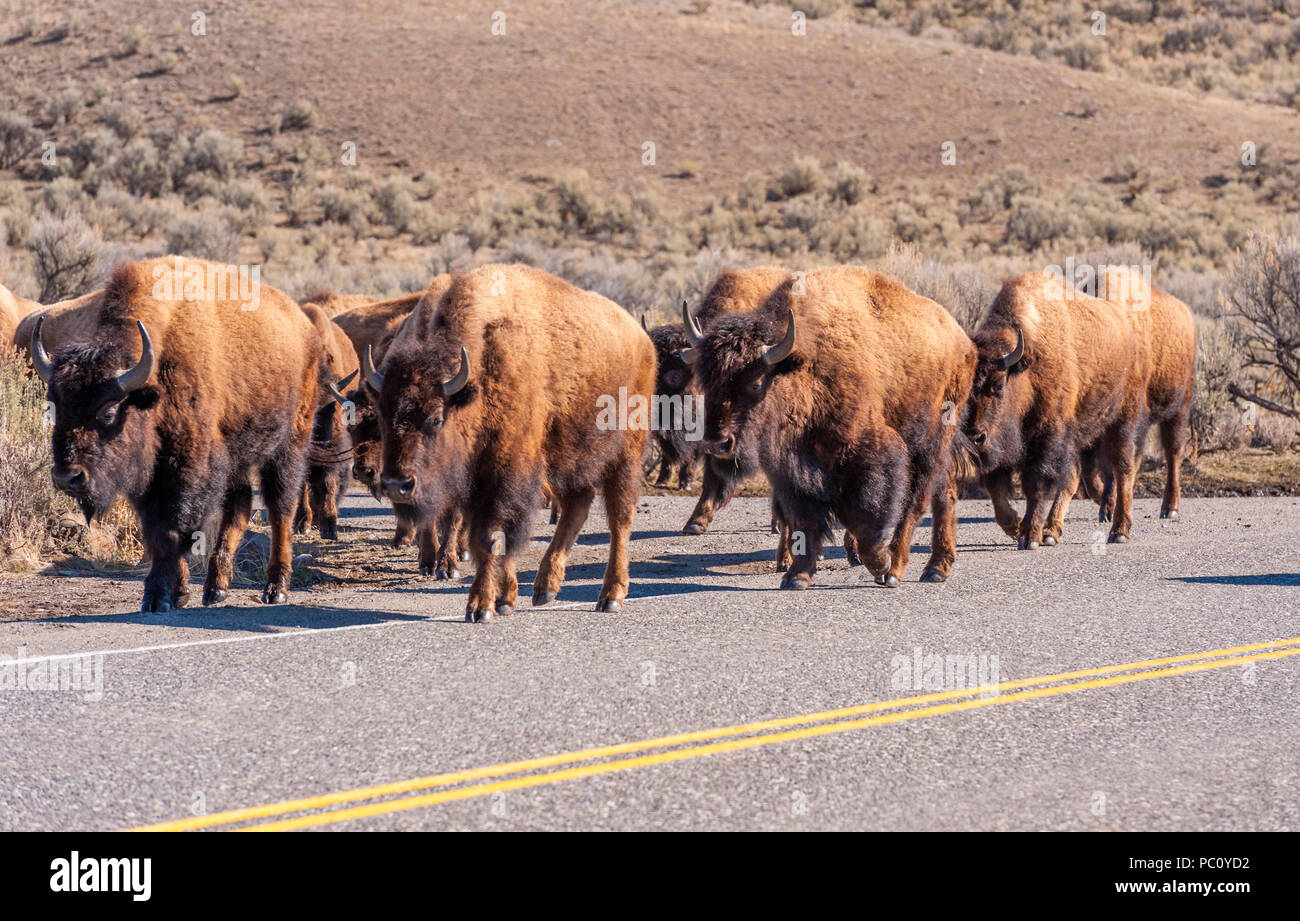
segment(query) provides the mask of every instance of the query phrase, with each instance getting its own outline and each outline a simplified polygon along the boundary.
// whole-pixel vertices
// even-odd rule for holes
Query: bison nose
[[[52,470],[52,480],[57,489],[70,494],[77,494],[86,488],[88,480],[88,474],[82,466],[71,466],[63,470],[56,468]]]
[[[981,446],[985,444],[987,437],[986,433],[981,431],[976,433],[972,436],[972,442],[977,446]]]
[[[395,501],[409,499],[415,490],[416,482],[413,476],[405,477],[383,477],[382,484],[389,497]]]
[[[376,473],[374,469],[370,467],[362,465],[358,465],[355,469],[355,473],[358,479],[368,483],[374,482],[376,478]]]

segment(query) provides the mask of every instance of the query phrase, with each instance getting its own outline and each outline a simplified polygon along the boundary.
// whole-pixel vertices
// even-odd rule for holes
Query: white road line
[[[24,657],[24,662],[31,663],[83,658],[87,656],[104,656],[159,651],[201,646],[226,644],[346,631],[375,628],[414,623],[432,623],[435,619],[398,620],[311,629],[281,631],[273,633],[221,638],[188,642],[126,648],[98,650],[42,656]]]

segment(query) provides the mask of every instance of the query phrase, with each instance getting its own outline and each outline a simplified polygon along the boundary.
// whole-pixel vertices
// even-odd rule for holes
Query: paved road
[[[1017,553],[980,502],[962,503],[958,565],[947,585],[921,585],[916,556],[900,589],[880,588],[835,549],[807,593],[777,592],[765,500],[737,500],[702,538],[677,533],[692,504],[688,498],[646,498],[635,525],[632,600],[618,616],[592,612],[603,566],[604,523],[595,509],[557,606],[474,625],[463,623],[464,586],[394,577],[414,567],[413,553],[378,545],[392,518],[368,497],[352,496],[345,510],[345,541],[370,541],[390,577],[298,593],[294,605],[267,608],[252,602],[253,589],[233,593],[236,607],[161,615],[135,614],[139,583],[97,579],[104,613],[0,624],[0,653],[25,656],[27,668],[101,664],[102,692],[0,689],[0,829],[117,829],[180,820],[183,826],[357,829],[1297,829],[1300,825],[1300,638],[1300,618],[1299,499],[1188,500],[1182,522],[1160,522],[1153,502],[1139,500],[1132,544],[1095,547],[1088,505],[1076,502],[1063,547]],[[522,599],[549,530],[540,511],[535,542],[520,577]],[[967,655],[993,693],[967,687]]]

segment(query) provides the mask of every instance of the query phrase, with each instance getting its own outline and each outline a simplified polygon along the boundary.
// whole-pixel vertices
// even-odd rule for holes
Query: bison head
[[[989,463],[1016,453],[1020,432],[1020,393],[1024,380],[1023,373],[1029,365],[1023,333],[1018,326],[1007,329],[982,330],[974,336],[979,355],[965,421],[965,433],[983,461]]]
[[[149,383],[158,365],[151,340],[144,323],[136,322],[143,351],[138,362],[129,361],[126,348],[118,343],[69,347],[58,350],[52,359],[41,341],[42,318],[32,331],[31,354],[37,374],[46,382],[54,416],[52,481],[57,488],[75,499],[88,520],[105,512],[119,492],[134,498],[143,493],[152,469],[153,445],[148,415],[160,398],[160,391]]]
[[[439,487],[431,475],[438,467],[426,461],[446,438],[445,428],[451,419],[477,398],[477,387],[470,381],[471,369],[467,350],[442,340],[431,342],[417,341],[389,351],[385,358],[382,371],[375,369],[371,349],[362,356],[363,376],[375,405],[382,445],[380,473],[380,483],[385,493],[396,503],[427,507],[438,502]]]
[[[656,350],[657,359],[656,394],[667,398],[684,397],[692,393],[692,370],[681,357],[681,353],[688,348],[689,342],[681,324],[667,324],[653,329],[649,333]],[[684,461],[691,453],[692,445],[687,442],[685,430],[677,427],[656,430],[653,435],[669,463],[675,464]]]
[[[757,314],[727,314],[714,321],[706,337],[683,304],[684,328],[691,346],[681,353],[682,360],[693,367],[695,378],[703,391],[705,406],[704,444],[711,455],[723,459],[733,459],[751,417],[763,401],[775,377],[792,370],[797,359],[795,353],[796,321],[792,310],[780,318]]]
[[[354,407],[352,421],[349,431],[353,452],[353,476],[378,500],[384,497],[379,477],[382,464],[382,444],[378,414],[369,389],[364,384],[347,393],[347,398]]]

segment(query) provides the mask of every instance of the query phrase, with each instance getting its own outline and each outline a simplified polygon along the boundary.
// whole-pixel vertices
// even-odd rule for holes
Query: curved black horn
[[[37,319],[31,335],[30,351],[34,367],[37,373],[44,382],[49,383],[53,370],[51,358],[44,347],[41,338],[41,330],[45,317],[43,316]]]
[[[682,361],[688,365],[692,365],[699,359],[699,350],[695,348],[689,348],[680,350],[679,355]]]
[[[649,332],[648,326],[645,314],[641,314],[640,319],[640,325],[644,331]]]
[[[794,350],[796,334],[796,326],[793,311],[789,309],[786,333],[781,342],[773,346],[765,348],[763,354],[764,361],[770,366],[775,366],[788,357]]]
[[[468,382],[470,371],[467,349],[462,346],[460,368],[454,377],[442,383],[443,397],[450,397],[464,388]]]
[[[1010,353],[1003,357],[1000,361],[1000,367],[1004,370],[1008,369],[1019,362],[1023,357],[1024,353],[1024,340],[1023,333],[1020,327],[1016,325],[1015,329],[1017,336],[1017,344]]]
[[[123,393],[129,393],[144,386],[153,374],[157,363],[152,342],[145,326],[142,321],[136,321],[142,344],[142,355],[136,366],[128,370],[120,371],[117,376],[116,381]]]
[[[373,361],[372,346],[367,344],[367,348],[361,358],[361,370],[365,380],[372,389],[377,392],[382,390],[384,380],[383,375],[379,374],[375,368]]]
[[[694,317],[691,315],[687,301],[683,298],[682,303],[682,309],[683,323],[687,337],[692,347],[697,347],[703,339],[703,333]]]
[[[331,382],[327,385],[332,398],[341,405],[345,405],[348,401],[343,392],[344,388],[350,385],[359,372],[356,370],[337,382]]]

